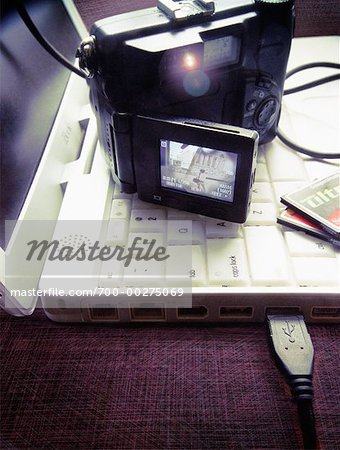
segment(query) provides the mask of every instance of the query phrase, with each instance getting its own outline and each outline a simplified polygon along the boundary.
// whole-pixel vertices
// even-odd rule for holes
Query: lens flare
[[[183,86],[186,92],[190,95],[194,97],[198,97],[206,94],[209,90],[211,83],[209,78],[207,74],[200,70],[196,70],[190,72],[186,74],[183,80]]]
[[[197,68],[198,68],[199,62],[198,58],[192,53],[185,53],[183,57],[183,67],[187,70],[193,70]]]

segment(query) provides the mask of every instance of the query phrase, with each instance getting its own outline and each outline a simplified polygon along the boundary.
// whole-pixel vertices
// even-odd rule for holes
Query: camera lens
[[[183,86],[186,92],[190,95],[194,97],[198,97],[204,95],[209,91],[210,85],[210,80],[207,74],[200,70],[196,70],[188,73],[184,76],[183,82]]]

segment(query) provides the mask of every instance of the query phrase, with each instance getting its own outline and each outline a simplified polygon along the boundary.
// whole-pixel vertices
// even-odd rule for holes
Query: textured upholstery
[[[121,327],[106,325],[69,324],[63,325],[50,322],[40,310],[31,317],[20,319],[2,315],[1,392],[1,449],[51,449],[190,450],[213,449],[217,450],[280,449],[292,450],[302,446],[301,438],[297,424],[297,412],[284,379],[272,359],[263,324],[236,326],[150,326]],[[340,364],[340,330],[334,326],[314,326],[309,327],[316,351],[314,378],[316,424],[322,450],[340,450],[340,393],[339,386]]]

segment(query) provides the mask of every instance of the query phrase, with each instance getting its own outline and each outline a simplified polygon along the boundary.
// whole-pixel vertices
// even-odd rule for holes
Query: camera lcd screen
[[[236,172],[238,156],[236,153],[223,151],[209,148],[162,139],[160,143],[161,179],[161,186],[167,188],[220,200],[227,202],[233,202],[235,187]]]

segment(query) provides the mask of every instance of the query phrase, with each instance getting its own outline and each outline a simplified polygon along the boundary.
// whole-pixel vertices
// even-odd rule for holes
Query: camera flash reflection
[[[198,58],[192,53],[185,53],[183,57],[183,67],[188,70],[193,70],[198,68],[199,62]]]

